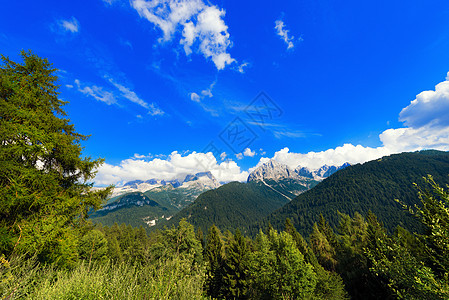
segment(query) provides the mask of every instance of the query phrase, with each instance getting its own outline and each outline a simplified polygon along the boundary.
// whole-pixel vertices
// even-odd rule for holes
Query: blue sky
[[[59,71],[60,97],[71,102],[64,108],[79,132],[93,135],[85,144],[84,155],[107,159],[96,179],[97,184],[120,184],[128,180],[156,178],[169,179],[208,169],[221,181],[245,180],[249,172],[258,164],[273,158],[294,168],[299,165],[315,168],[323,164],[359,163],[393,153],[433,148],[449,151],[449,1],[252,1],[156,0],[24,1],[3,2],[0,23],[0,53],[19,61],[19,50],[28,49],[52,62]]]

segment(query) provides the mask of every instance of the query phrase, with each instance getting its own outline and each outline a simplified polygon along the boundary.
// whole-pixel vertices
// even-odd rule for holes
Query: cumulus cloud
[[[176,179],[183,180],[186,175],[206,171],[210,171],[220,182],[239,181],[245,181],[248,176],[248,172],[242,171],[238,165],[233,161],[229,160],[219,163],[215,158],[211,152],[205,153],[201,153],[193,152],[187,155],[183,155],[174,150],[167,158],[156,158],[149,160],[142,159],[142,156],[136,155],[132,158],[121,161],[118,165],[104,164],[99,168],[95,181],[96,185],[102,185],[115,184],[119,185],[125,182],[138,179],[142,180],[146,180],[154,178],[169,180]]]
[[[399,120],[405,123],[408,127],[417,128],[427,125],[431,125],[432,127],[449,126],[449,82],[447,78],[445,81],[440,83],[435,87],[435,91],[425,91],[421,93],[405,108],[401,111]]]
[[[429,149],[435,149],[445,151],[449,151],[449,72],[446,80],[440,83],[436,86],[434,91],[425,91],[417,95],[415,99],[399,113],[399,120],[403,122],[406,127],[386,130],[378,136],[383,146],[375,148],[349,144],[319,152],[298,153],[290,152],[290,149],[286,147],[275,153],[272,159],[285,164],[293,168],[298,166],[303,166],[315,169],[325,164],[332,165],[340,165],[346,162],[353,163],[361,163],[396,153],[415,151]],[[259,164],[266,162],[269,158],[264,157],[260,160]]]
[[[68,31],[72,33],[77,33],[79,30],[79,23],[75,17],[70,18],[72,19],[66,20],[60,20],[59,24],[63,30]]]
[[[295,45],[294,44],[294,36],[290,34],[290,31],[286,29],[286,26],[282,20],[276,20],[275,23],[275,27],[277,35],[287,44],[287,49],[293,49]],[[302,37],[297,40],[302,41]]]
[[[273,159],[279,162],[287,165],[292,168],[295,168],[299,166],[303,167],[307,167],[312,169],[316,169],[326,164],[329,165],[336,165],[338,166],[348,162],[352,164],[369,161],[392,153],[387,148],[383,147],[374,148],[368,147],[364,147],[360,145],[355,146],[351,144],[345,144],[342,146],[337,147],[334,149],[329,149],[325,151],[317,152],[309,152],[304,154],[291,152],[287,146],[274,154]],[[263,161],[267,161],[265,157]]]
[[[249,157],[254,157],[256,154],[257,153],[249,148],[246,148],[243,153],[244,156]]]
[[[228,28],[223,19],[225,15],[225,11],[214,5],[210,5],[200,0],[131,0],[132,7],[138,12],[141,17],[146,19],[157,27],[162,31],[163,35],[160,39],[160,42],[167,42],[172,40],[176,37],[179,38],[179,44],[182,45],[187,56],[188,56],[194,51],[201,53],[207,59],[211,59],[218,70],[224,69],[228,65],[236,61],[234,60],[227,51],[231,46],[230,36],[228,32]]]

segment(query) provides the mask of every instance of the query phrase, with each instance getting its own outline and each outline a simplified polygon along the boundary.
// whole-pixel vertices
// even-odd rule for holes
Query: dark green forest
[[[280,214],[284,208],[274,214],[277,221],[272,224],[268,221],[252,236],[233,226],[230,232],[231,222],[243,222],[236,217],[217,227],[211,216],[194,225],[182,217],[176,224],[147,234],[145,228],[114,224],[107,226],[90,222],[87,214],[100,208],[106,202],[112,187],[97,191],[90,182],[102,160],[83,157],[81,143],[87,136],[77,133],[62,108],[65,103],[58,99],[56,71],[48,61],[28,52],[22,52],[23,63],[16,63],[3,56],[0,68],[0,257],[0,294],[2,299],[394,299],[449,299],[449,196],[447,156],[438,152],[413,153],[381,159],[394,166],[401,166],[396,160],[415,161],[404,174],[402,167],[383,169],[379,163],[365,163],[385,175],[381,181],[363,174],[359,165],[341,171],[285,206],[297,205],[297,214],[307,208],[314,212],[310,215]],[[352,190],[342,192],[350,177],[353,182],[351,186],[370,183],[383,196],[373,199]],[[384,225],[390,216],[381,208],[388,208],[392,203],[409,218],[399,226]],[[264,210],[276,208],[250,200],[250,207],[242,207],[243,213],[253,211],[251,222],[258,220]],[[327,197],[311,198],[327,185],[335,187]],[[314,201],[310,207],[297,204],[305,196]],[[341,199],[349,199],[348,213],[338,212],[343,210]],[[265,197],[271,196],[267,191],[257,192],[255,188],[253,193]],[[280,207],[282,200],[273,196],[274,202]],[[230,188],[229,194],[245,199],[246,195],[235,195]],[[337,205],[328,207],[334,196]],[[228,203],[218,207],[226,212]],[[395,211],[390,217],[400,220]],[[215,195],[213,190],[202,195]],[[357,181],[357,171],[363,181]],[[416,232],[406,228],[420,228]]]
[[[195,202],[179,212],[171,219],[167,222],[160,223],[159,227],[176,225],[182,218],[186,218],[193,225],[200,228],[205,231],[214,224],[223,230],[229,230],[234,231],[238,228],[244,228],[245,224],[252,223],[260,221],[271,212],[281,207],[289,202],[288,198],[266,186],[260,182],[251,182],[247,183],[231,182],[216,189],[205,192],[198,197]]]

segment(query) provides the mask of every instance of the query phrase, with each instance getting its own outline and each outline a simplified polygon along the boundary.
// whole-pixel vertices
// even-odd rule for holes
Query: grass
[[[178,258],[143,266],[121,263],[117,264],[109,263],[95,263],[89,268],[88,263],[82,263],[72,270],[58,270],[50,266],[42,266],[32,259],[25,260],[21,258],[14,258],[8,261],[3,258],[0,267],[0,293],[1,299],[9,300],[18,299],[206,299],[203,294],[204,270],[200,268],[191,268],[191,261]]]

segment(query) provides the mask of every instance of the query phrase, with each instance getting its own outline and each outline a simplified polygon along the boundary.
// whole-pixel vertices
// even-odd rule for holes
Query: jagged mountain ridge
[[[129,193],[139,192],[144,193],[150,190],[160,187],[168,186],[169,185],[175,188],[181,187],[186,188],[194,188],[205,189],[205,190],[217,188],[221,185],[217,180],[212,174],[212,173],[208,171],[206,172],[201,172],[194,174],[188,174],[182,182],[177,179],[169,180],[154,179],[150,179],[145,181],[141,180],[134,180],[126,183],[120,187],[116,187],[113,192],[111,198],[112,198]]]
[[[264,180],[271,179],[277,181],[285,179],[290,179],[302,181],[304,182],[307,178],[316,180],[320,181],[328,177],[338,171],[350,165],[348,162],[340,166],[331,166],[325,165],[317,169],[313,170],[309,168],[305,167],[298,166],[294,169],[292,169],[286,165],[273,160],[271,160],[256,168],[248,177],[248,182],[260,180]]]

